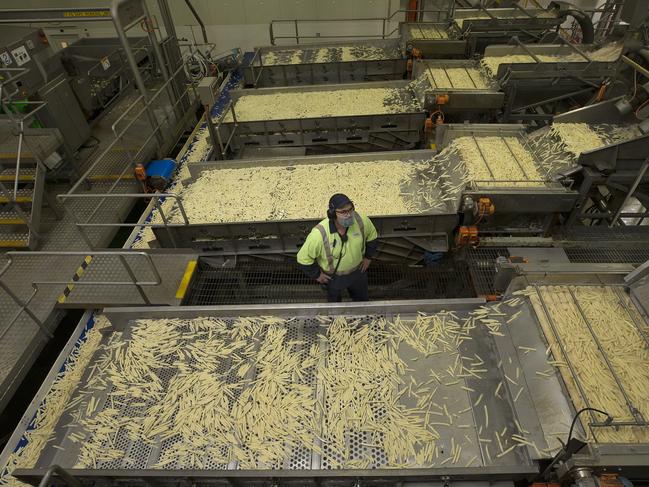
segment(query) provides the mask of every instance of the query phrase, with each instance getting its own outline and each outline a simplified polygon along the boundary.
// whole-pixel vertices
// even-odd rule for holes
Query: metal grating
[[[574,263],[618,263],[641,264],[649,260],[649,244],[645,247],[591,247],[587,248],[581,247],[566,247],[564,250],[570,261]]]
[[[239,263],[233,268],[214,268],[204,261],[200,260],[188,292],[182,304],[188,305],[258,304],[315,302],[326,301],[326,292],[305,276],[295,262],[251,262]],[[372,300],[417,299],[437,299],[461,297],[476,297],[467,264],[462,262],[443,262],[433,267],[414,267],[374,262],[368,274],[370,296]]]
[[[649,244],[649,225],[635,226],[620,226],[611,228],[605,225],[599,225],[597,226],[576,226],[568,228],[563,228],[556,233],[554,237],[558,240],[579,241],[592,241],[596,242],[609,241],[617,243],[615,244],[636,242],[640,241]]]

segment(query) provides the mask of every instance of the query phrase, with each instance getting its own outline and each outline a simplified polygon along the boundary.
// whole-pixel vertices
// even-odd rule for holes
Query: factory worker
[[[313,228],[297,255],[297,260],[307,276],[326,286],[328,302],[338,302],[342,301],[342,291],[347,289],[353,301],[368,301],[368,284],[367,273],[371,260],[378,248],[377,231],[370,219],[356,212],[352,201],[345,194],[335,194],[330,199],[326,218]]]

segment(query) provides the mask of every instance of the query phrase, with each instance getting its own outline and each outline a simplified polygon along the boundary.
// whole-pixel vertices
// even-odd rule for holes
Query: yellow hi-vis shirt
[[[340,234],[332,227],[328,218],[323,220],[312,229],[297,255],[298,264],[312,265],[315,261],[324,272],[331,275],[338,265],[337,275],[349,274],[358,268],[364,257],[366,242],[374,240],[378,237],[376,229],[369,218],[354,212],[354,223],[347,230],[348,239],[344,246]]]

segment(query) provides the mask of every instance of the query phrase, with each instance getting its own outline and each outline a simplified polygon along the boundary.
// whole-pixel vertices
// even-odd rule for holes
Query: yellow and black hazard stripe
[[[74,274],[72,278],[72,282],[68,284],[61,295],[59,296],[58,301],[59,305],[64,303],[74,287],[76,282],[78,282],[81,277],[91,262],[93,258],[92,256],[86,256],[81,265],[77,269]]]

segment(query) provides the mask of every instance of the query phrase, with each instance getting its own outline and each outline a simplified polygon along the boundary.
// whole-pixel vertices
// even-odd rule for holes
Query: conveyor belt
[[[246,85],[264,87],[358,82],[402,79],[406,69],[406,59],[402,54],[398,39],[376,39],[372,40],[318,43],[295,46],[266,46],[256,48],[250,58],[243,63],[242,70]]]
[[[346,344],[362,355],[383,347],[394,348],[396,361],[406,364],[396,372],[403,384],[394,388],[398,411],[412,411],[416,423],[417,395],[426,394],[432,383],[436,391],[423,403],[440,409],[423,421],[435,428],[437,453],[431,463],[414,454],[396,470],[388,470],[384,475],[416,475],[420,478],[457,472],[480,479],[498,472],[512,478],[535,468],[530,459],[548,456],[557,445],[556,436],[565,437],[573,412],[570,398],[564,391],[558,374],[564,374],[566,366],[552,361],[558,356],[547,355],[542,316],[516,288],[536,284],[521,277],[501,302],[484,306],[474,300],[414,301],[302,306],[286,305],[243,307],[117,309],[106,312],[112,326],[97,336],[106,347],[91,348],[90,362],[84,365],[80,384],[73,383],[67,411],[55,421],[53,439],[38,456],[36,468],[41,470],[54,463],[67,467],[86,465],[91,469],[77,473],[84,478],[112,477],[111,469],[163,468],[171,471],[152,474],[172,478],[209,469],[212,476],[221,476],[220,470],[278,467],[274,475],[280,478],[297,469],[327,476],[326,470],[383,467],[390,462],[380,436],[368,425],[394,414],[379,409],[368,424],[354,419],[344,429],[346,459],[334,448],[326,425],[337,416],[328,415],[333,391],[325,376],[334,352],[343,342],[336,340],[336,326],[318,315],[354,317],[359,320],[346,331]],[[189,373],[199,375],[210,362],[217,375],[238,390],[227,402],[235,405],[248,389],[263,383],[264,361],[254,362],[261,350],[290,350],[304,364],[315,342],[324,355],[285,386],[292,390],[296,382],[307,387],[315,402],[322,402],[322,415],[316,413],[317,440],[313,449],[300,442],[286,448],[277,463],[256,460],[264,447],[235,440],[218,443],[226,449],[217,451],[193,443],[201,434],[174,430],[177,418],[160,423],[161,433],[145,440],[138,425],[154,414],[150,407],[167,404],[164,398],[176,377]],[[644,442],[632,453],[613,436],[613,444],[595,445],[594,464],[609,465],[611,456],[626,465],[640,465]],[[123,382],[142,366],[146,372],[144,350],[153,350],[160,364],[151,369],[157,380],[145,373],[146,381]],[[244,316],[236,332],[242,352],[213,356],[220,346],[233,345],[234,321]],[[409,327],[418,311],[434,316],[416,326],[417,332],[406,336],[398,318]],[[291,321],[255,327],[258,316],[274,316]],[[256,366],[239,376],[231,375],[250,359]],[[117,419],[95,429],[100,412]],[[605,351],[616,369],[621,358],[609,350]],[[288,330],[278,346],[271,337],[283,329]],[[161,393],[140,395],[157,383]],[[579,277],[565,273],[558,277],[563,283]],[[208,345],[200,340],[219,340],[222,334],[225,342]],[[39,475],[35,470],[17,472],[23,476]],[[182,455],[182,444],[197,455]],[[582,293],[583,285],[570,288],[576,294]],[[363,478],[371,470],[359,470],[356,475]],[[362,400],[352,392],[347,401]],[[113,450],[125,451],[111,460]],[[333,377],[346,377],[341,368]],[[222,406],[210,410],[223,415]],[[266,417],[266,423],[273,421],[273,413]],[[540,277],[551,282],[552,274]],[[423,323],[438,323],[432,329]],[[207,407],[197,403],[193,410]],[[45,408],[38,417],[47,417]],[[430,378],[430,370],[439,376]],[[371,394],[371,385],[363,394]]]
[[[511,365],[510,378],[519,384],[522,367],[515,356],[509,359],[504,369],[499,368],[497,336],[491,335],[500,325],[493,324],[503,315],[489,308],[472,310],[475,304],[454,304],[454,313],[442,312],[434,323],[442,326],[440,339],[404,338],[402,328],[393,324],[399,315],[407,327],[412,326],[413,312],[445,308],[450,304],[366,307],[370,314],[349,310],[355,317],[348,333],[353,343],[362,342],[357,354],[375,354],[362,346],[367,325],[373,346],[393,348],[407,368],[397,373],[404,386],[396,386],[393,393],[403,414],[413,415],[409,421],[419,424],[425,411],[417,412],[418,395],[432,393],[425,408],[433,408],[424,421],[439,437],[435,442],[438,452],[431,464],[413,456],[402,467],[432,466],[461,467],[480,469],[499,466],[503,472],[530,464],[529,455],[537,457],[546,446],[534,414],[522,415],[514,406],[530,400],[520,397],[519,388],[509,388],[503,375]],[[230,343],[236,317],[221,315],[211,332],[207,323],[180,317],[186,312],[180,309],[179,320],[169,321],[175,311],[168,307],[167,320],[135,323],[126,316],[108,315],[117,330],[124,330],[121,335],[105,331],[101,346],[91,360],[80,386],[73,394],[68,412],[61,417],[54,431],[54,439],[38,461],[38,467],[56,463],[68,467],[75,466],[81,457],[87,467],[100,469],[123,468],[195,468],[199,469],[266,468],[273,466],[262,462],[253,467],[230,447],[228,463],[213,459],[204,446],[197,458],[178,456],[179,442],[188,445],[194,439],[179,432],[146,440],[128,425],[138,425],[147,415],[147,409],[159,403],[150,396],[141,396],[136,390],[147,391],[148,385],[131,382],[129,395],[124,395],[124,385],[113,382],[119,376],[128,382],[131,373],[146,362],[138,351],[145,342],[147,350],[155,350],[161,364],[152,369],[162,389],[161,400],[180,370],[201,370],[203,358],[190,351],[205,347],[201,340],[222,336]],[[238,328],[243,356],[253,358],[272,340],[271,329],[288,329],[282,345],[305,361],[312,346],[317,343],[325,355],[315,368],[306,370],[298,382],[311,388],[315,399],[325,406],[316,438],[323,438],[322,449],[287,448],[285,458],[276,466],[283,469],[322,469],[383,467],[394,464],[383,449],[381,437],[367,429],[363,422],[351,422],[345,429],[347,458],[342,458],[328,435],[335,434],[325,426],[331,398],[339,396],[322,379],[333,351],[342,346],[329,320],[317,319],[313,312],[295,312],[281,306],[274,311],[279,317],[288,312],[291,319],[287,324],[266,325],[247,338],[243,328]],[[230,399],[235,402],[260,380],[253,367],[250,374],[238,377],[229,373],[237,354],[228,354],[215,369],[217,376],[236,386],[237,393]],[[132,364],[125,378],[119,371],[123,358],[106,359],[132,347]],[[518,429],[520,435],[535,443],[538,449],[516,448],[509,436]],[[492,445],[490,454],[479,438],[494,438],[498,432],[504,448]],[[93,418],[117,417],[119,424],[107,419],[97,430]],[[379,409],[374,413],[392,418],[394,411],[380,410],[383,399],[377,401]],[[156,313],[137,311],[141,318],[155,318]],[[111,461],[111,452],[116,449],[126,453]],[[169,350],[177,348],[188,351],[180,356]],[[387,419],[385,434],[389,436],[392,419]],[[110,372],[110,363],[117,363],[117,372]],[[384,342],[386,336],[393,336],[397,342]],[[459,361],[470,373],[460,373]],[[250,444],[251,451],[259,451],[261,447]],[[161,333],[159,326],[167,327],[167,333]],[[426,347],[431,353],[421,351],[416,347]],[[415,426],[402,425],[409,431]],[[437,378],[430,379],[431,369]],[[405,387],[419,392],[406,392]]]
[[[235,151],[248,146],[302,146],[353,143],[357,144],[366,143],[370,137],[395,137],[394,149],[399,147],[398,140],[403,144],[414,144],[419,142],[421,129],[425,118],[424,111],[405,80],[393,81],[338,84],[332,87],[319,85],[282,88],[262,88],[254,90],[232,90],[232,103],[237,121],[236,125],[230,106],[217,124],[217,131],[223,144],[229,143]]]
[[[443,95],[447,98],[441,108],[444,113],[452,113],[456,110],[467,112],[477,111],[481,113],[485,110],[498,110],[502,108],[505,94],[499,91],[499,87],[495,80],[487,74],[477,61],[471,60],[417,60],[413,67],[413,87],[423,105],[430,111],[440,109],[438,97]]]

